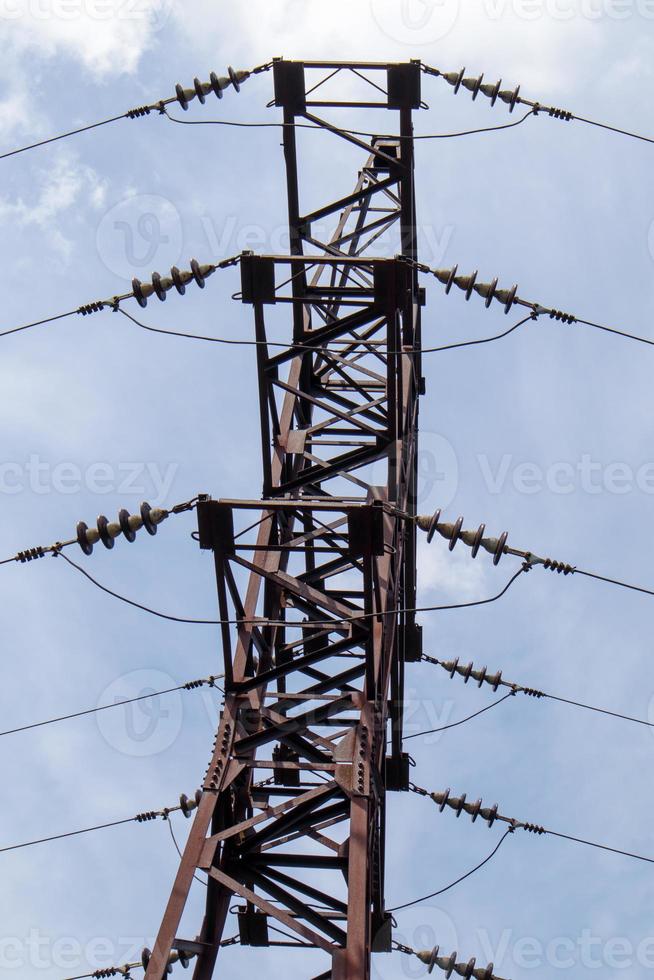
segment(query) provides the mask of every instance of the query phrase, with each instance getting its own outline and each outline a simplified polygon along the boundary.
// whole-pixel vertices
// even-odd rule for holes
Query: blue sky
[[[285,57],[422,60],[522,86],[523,95],[632,129],[654,133],[651,99],[654,10],[646,0],[520,0],[317,2],[47,4],[1,3],[0,144],[9,148],[173,94],[174,83]],[[422,400],[422,508],[510,532],[510,543],[638,583],[654,584],[650,556],[654,453],[648,408],[652,362],[649,350],[587,329],[541,321],[494,345],[426,356],[427,396]],[[122,317],[106,314],[46,326],[1,340],[0,554],[72,535],[76,521],[137,507],[141,498],[171,504],[205,490],[217,496],[257,497],[260,485],[255,363],[249,348],[218,349],[141,332]],[[129,278],[197,259],[214,262],[247,246],[262,251],[284,249],[285,185],[278,131],[178,126],[153,116],[119,123],[0,163],[2,328],[127,290]],[[650,336],[654,250],[651,147],[578,124],[538,118],[507,132],[417,144],[417,188],[422,261],[520,284],[521,296]],[[648,977],[654,967],[651,914],[654,880],[649,866],[559,841],[515,836],[484,870],[437,901],[398,915],[398,937],[410,945],[458,948],[462,958],[493,959],[503,977]],[[654,855],[650,831],[652,732],[552,703],[517,698],[440,738],[410,741],[416,783],[453,790],[560,831]],[[61,561],[3,567],[3,728],[220,671],[220,642],[211,627],[166,624],[103,596]],[[165,825],[157,822],[2,855],[0,968],[6,976],[53,980],[130,958],[156,931],[178,860]],[[78,721],[0,740],[0,767],[5,788],[0,840],[9,844],[163,806],[195,788],[204,773],[215,717],[215,698],[192,692],[130,716]],[[426,653],[500,667],[508,679],[654,721],[649,599],[578,578],[564,579],[537,569],[489,608],[423,615]],[[391,799],[387,896],[393,906],[445,885],[482,859],[500,835],[413,796]],[[213,566],[191,540],[192,516],[165,524],[158,535],[83,560],[91,572],[144,603],[184,616],[215,614]],[[425,605],[482,597],[498,591],[515,567],[508,558],[499,567],[439,542],[420,549],[420,600]],[[250,338],[250,311],[231,300],[239,275],[230,270],[144,314],[150,324]],[[407,694],[421,728],[457,720],[493,700],[427,664],[408,669]],[[497,333],[509,320],[426,279],[425,339],[439,344]],[[426,79],[416,132],[437,133],[506,122],[506,109],[453,91],[436,78]],[[321,134],[306,133],[301,141],[309,197],[347,194],[363,159]],[[188,113],[195,119],[276,120],[269,74]],[[275,966],[297,977],[325,969],[319,955],[233,948],[225,951],[225,970],[238,979]],[[422,976],[425,968],[398,955],[375,957],[375,977]],[[184,927],[196,929],[203,897],[197,885]]]

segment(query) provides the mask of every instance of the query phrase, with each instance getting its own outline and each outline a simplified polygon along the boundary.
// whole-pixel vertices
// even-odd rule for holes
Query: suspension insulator
[[[462,84],[466,69],[463,67],[460,72],[452,72],[444,73],[442,77],[453,87],[453,94],[457,94]]]
[[[508,538],[508,532],[504,531],[500,536],[497,542],[493,556],[493,563],[496,567],[505,552],[506,543]]]
[[[171,269],[171,277],[174,285],[177,291],[180,295],[184,295],[186,290],[184,275],[175,265]]]
[[[197,808],[202,797],[202,790],[197,790],[193,799],[189,799],[186,794],[181,794],[179,802],[181,810],[185,818],[190,818],[192,811]]]
[[[485,83],[479,87],[482,93],[489,98],[491,106],[494,106],[500,91],[502,83],[501,79],[494,84]]]
[[[427,541],[429,544],[433,539],[434,535],[437,529],[437,526],[440,519],[441,511],[440,509],[437,509],[431,519],[428,526]]]
[[[483,523],[479,525],[479,526],[476,532],[463,532],[461,536],[465,543],[471,547],[471,557],[474,559],[477,555],[487,526]],[[466,539],[471,537],[471,540]]]
[[[236,92],[240,92],[240,82],[238,77],[232,66],[230,65],[227,70],[228,70],[228,74],[232,84]]]
[[[515,283],[510,290],[497,290],[494,297],[504,304],[504,309],[505,315],[509,313],[516,300],[517,288],[519,287]]]
[[[471,92],[473,102],[475,100],[481,88],[483,80],[483,72],[477,79],[468,77],[462,79],[462,86]]]
[[[109,523],[108,519],[104,515],[100,515],[97,519],[97,528],[100,540],[107,549],[112,549],[115,543],[115,539],[122,531],[120,524],[114,523]]]
[[[481,805],[481,800],[476,801],[474,804],[467,802],[465,793],[460,797],[451,797],[449,786],[444,792],[433,792],[428,794],[431,798],[438,806],[441,813],[446,806],[455,811],[458,818],[462,812],[468,813],[473,819],[473,823],[479,815],[484,820],[490,828],[498,817],[498,804],[494,804],[493,807],[488,808]],[[518,825],[512,821],[508,821],[514,826]]]
[[[474,290],[476,281],[478,274],[478,270],[475,270],[470,276],[457,276],[454,280],[455,284],[463,291],[465,292],[465,297],[466,301],[469,301]]]
[[[203,85],[196,76],[193,81],[195,92],[198,99],[201,104],[205,104],[206,98],[205,89]]]
[[[177,83],[175,86],[175,90],[177,99],[183,111],[188,111],[188,101],[187,94],[181,84]]]
[[[212,71],[210,74],[210,82],[213,93],[214,92],[218,99],[222,99],[223,95],[223,89],[227,87],[225,83],[229,84],[229,80],[224,78],[220,78]]]
[[[147,299],[154,293],[154,287],[149,283],[143,283],[137,278],[132,278],[132,288],[134,296],[140,306],[143,308],[147,308]]]
[[[515,107],[519,100],[520,84],[513,90],[508,90],[500,91],[498,94],[499,99],[509,106],[509,111],[513,112]]]
[[[162,284],[162,279],[161,275],[157,272],[153,272],[152,276],[152,280],[153,288],[154,292],[158,298],[162,302],[166,300],[166,291]]]
[[[156,535],[158,525],[169,516],[169,512],[160,508],[152,508],[148,502],[142,502],[140,509],[140,516],[142,521],[142,525],[150,535]]]
[[[205,278],[202,273],[201,268],[199,264],[196,259],[192,259],[190,264],[193,276],[198,286],[203,290],[205,286]]]
[[[157,525],[152,521],[151,517],[152,509],[149,503],[143,501],[140,507],[140,515],[143,521],[143,525],[148,533],[153,536],[157,534]]]
[[[453,550],[460,536],[464,518],[461,515],[453,526],[449,537],[450,537],[448,548],[451,552]]]
[[[77,525],[76,530],[77,540],[83,552],[89,557],[93,551],[93,545],[101,539],[98,530],[88,527],[85,522],[81,521]]]
[[[449,294],[453,285],[465,292],[468,301],[474,291],[485,299],[485,304],[488,309],[494,298],[503,304],[505,313],[509,312],[517,300],[517,284],[510,289],[498,289],[498,279],[494,279],[491,283],[477,283],[477,270],[470,276],[457,276],[458,268],[456,265],[450,269],[426,269],[422,271],[430,271],[439,281],[445,285],[445,293]]]
[[[133,519],[127,510],[123,508],[120,510],[118,515],[120,527],[123,534],[127,541],[131,543],[135,541],[137,527],[133,527]],[[142,522],[139,516],[136,519],[139,523],[138,527],[142,526]]]

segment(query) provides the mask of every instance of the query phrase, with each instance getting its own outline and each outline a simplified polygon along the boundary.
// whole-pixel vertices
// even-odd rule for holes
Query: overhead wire
[[[106,822],[81,829],[61,833],[42,838],[30,840],[17,844],[0,847],[0,854],[23,849],[34,846],[87,834],[132,823],[142,824],[151,822],[159,818],[165,821],[169,820],[169,815],[182,809],[181,804],[155,811],[145,811],[134,816]],[[192,810],[196,805],[187,799],[187,807]]]
[[[453,87],[453,94],[457,94],[461,89],[469,91],[474,102],[480,92],[490,100],[490,105],[494,106],[498,99],[507,105],[511,113],[517,105],[529,107],[534,115],[545,116],[566,122],[576,121],[608,131],[651,144],[654,143],[653,138],[602,122],[583,117],[567,110],[542,104],[538,101],[527,99],[520,95],[520,84],[513,90],[501,90],[501,80],[495,84],[483,82],[483,74],[477,78],[465,76],[465,68],[460,71],[446,72],[421,62],[421,70],[429,75],[441,78]]]
[[[156,327],[145,323],[126,311],[123,307],[119,307],[114,311],[120,313],[136,325],[147,331],[180,338],[204,341],[233,346],[281,348],[291,351],[300,350],[311,351],[318,355],[331,350],[338,352],[340,348],[331,348],[326,345],[309,344],[264,340],[250,340],[202,335]],[[506,337],[530,320],[536,320],[541,314],[533,312],[504,331],[494,336],[466,341],[435,347],[414,347],[406,346],[396,350],[390,350],[377,343],[358,338],[344,339],[337,343],[347,348],[356,347],[377,355],[396,356],[415,353],[425,354],[442,352],[457,348],[486,344]]]
[[[385,910],[390,913],[394,913],[419,904],[439,896],[445,893],[463,881],[470,877],[490,862],[497,853],[508,836],[514,832],[511,826],[503,835],[492,851],[478,864],[473,868],[446,886],[436,891],[418,898]]]
[[[177,841],[173,826],[172,820],[168,818],[167,822],[170,835],[176,851],[181,861],[182,858],[182,853]],[[198,876],[198,874],[194,872],[192,877],[198,882],[208,889],[208,881]]]
[[[458,656],[454,661],[444,661],[422,653],[421,661],[439,666],[446,671],[451,680],[457,675],[463,678],[466,685],[471,679],[477,682],[477,687],[481,688],[485,684],[491,686],[494,692],[501,686],[509,689],[508,696],[519,694],[523,694],[534,700],[548,699],[610,717],[635,723],[647,727],[654,728],[654,723],[633,716],[592,705],[569,698],[558,696],[541,690],[511,682],[503,678],[501,670],[493,674],[488,672],[487,667],[475,668],[472,662],[465,666],[460,664]]]
[[[453,723],[437,728],[410,734],[411,735],[403,735],[403,741],[405,741],[422,736],[442,732],[457,727],[474,719],[496,707],[515,694],[511,690],[509,693],[467,717]]]
[[[467,801],[467,794],[463,794],[459,797],[452,797],[449,788],[444,792],[430,792],[410,782],[409,789],[418,795],[429,798],[443,811],[446,806],[453,810],[458,818],[463,812],[470,815],[473,823],[480,817],[490,827],[499,821],[509,825],[509,831],[522,830],[537,837],[546,836],[555,837],[637,860],[654,865],[654,858],[620,848],[610,846],[587,839],[551,830],[538,824],[518,820],[498,813],[497,803],[491,808],[483,807],[480,798],[474,803]]]
[[[327,127],[312,123],[288,122],[257,122],[214,119],[189,120],[172,116],[165,108],[162,113],[172,122],[183,125],[194,126],[212,125],[243,128],[286,128],[311,130],[366,137],[373,139],[398,139],[397,134],[376,133],[341,127],[331,124]],[[454,132],[433,134],[414,134],[413,140],[432,140],[449,139],[510,129],[518,126],[525,122],[528,117],[535,115],[534,110],[530,109],[519,119],[510,123]]]
[[[103,120],[97,121],[57,135],[40,140],[28,145],[0,153],[0,161],[26,152],[88,131],[93,130],[123,119],[132,120],[148,116],[152,113],[165,114],[166,106],[175,102],[186,110],[190,101],[197,97],[204,104],[206,95],[213,93],[222,100],[224,90],[232,86],[238,93],[241,84],[251,76],[267,71],[272,67],[272,61],[248,70],[238,70],[228,67],[228,76],[218,78],[213,71],[208,82],[201,83],[196,77],[193,88],[185,89],[179,83],[175,88],[176,94],[164,99],[160,99],[146,105],[133,108]]]
[[[101,127],[124,118],[130,118],[128,113],[126,112],[61,134],[41,140],[31,144],[5,152],[0,154],[0,160],[6,159],[39,147],[91,130]]]
[[[94,714],[111,709],[167,695],[174,692],[195,690],[206,685],[222,690],[214,681],[225,676],[221,674],[213,677],[191,681],[166,689],[116,701],[112,703],[74,712],[38,722],[27,724],[0,732],[0,737],[3,737],[43,727],[84,716]]]
[[[267,625],[285,627],[331,627],[338,628],[345,624],[356,624],[378,616],[417,612],[444,611],[486,605],[502,598],[520,575],[529,570],[525,564],[513,574],[500,592],[490,598],[432,606],[422,606],[389,610],[385,612],[360,613],[347,617],[335,618],[331,620],[310,620],[295,622],[287,620],[271,620],[260,617],[247,618],[199,619],[180,617],[160,612],[126,597],[110,589],[99,582],[84,569],[61,552],[55,552],[53,557],[61,556],[65,561],[88,579],[91,583],[110,596],[157,617],[184,624],[207,625]]]
[[[0,853],[4,853],[22,849],[40,844],[47,843],[86,834],[135,822],[136,817],[129,817],[96,825],[78,830],[66,832],[48,837],[32,840],[18,844],[0,847]]]

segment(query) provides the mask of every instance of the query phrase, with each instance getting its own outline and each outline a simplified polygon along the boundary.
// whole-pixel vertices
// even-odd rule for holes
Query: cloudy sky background
[[[654,134],[651,92],[654,6],[643,0],[532,0],[302,2],[49,4],[0,3],[0,147],[8,149],[172,94],[175,82],[286,57],[422,60],[523,86],[524,95],[621,126]],[[624,340],[544,320],[494,345],[428,356],[422,415],[422,507],[509,532],[513,544],[638,583],[654,584],[650,558],[654,452],[649,407],[653,353]],[[216,496],[258,496],[260,481],[254,357],[248,348],[221,349],[147,334],[109,312],[86,319],[76,318],[1,339],[1,555],[73,535],[76,521],[137,507],[141,498],[171,504],[205,490]],[[278,130],[178,126],[155,116],[116,124],[0,163],[2,329],[126,290],[131,276],[225,257],[249,246],[261,251],[284,248],[285,184]],[[522,296],[641,334],[652,335],[652,147],[587,127],[539,118],[507,132],[417,144],[417,176],[421,258],[519,285]],[[494,962],[504,977],[648,977],[654,967],[651,913],[654,879],[650,866],[553,839],[514,837],[482,872],[433,903],[398,915],[398,939],[418,947],[435,944]],[[654,857],[651,829],[653,732],[560,705],[518,698],[442,737],[410,741],[416,783],[498,802],[504,813]],[[221,650],[212,628],[165,623],[110,600],[58,559],[2,571],[2,729],[219,671]],[[156,932],[178,859],[161,821],[2,855],[0,970],[8,976],[54,980],[130,959]],[[0,740],[3,797],[0,846],[172,804],[202,779],[215,718],[215,699],[195,692],[134,713],[85,719]],[[508,679],[654,721],[650,599],[579,578],[565,579],[536,570],[491,607],[424,615],[425,652],[501,668]],[[393,906],[443,886],[485,857],[500,835],[413,796],[391,799],[387,897]],[[156,608],[187,616],[215,614],[212,564],[190,539],[194,519],[181,517],[150,538],[83,560],[101,580]],[[508,558],[498,569],[440,541],[420,553],[420,600],[428,605],[492,595],[516,568]],[[233,269],[145,314],[151,324],[250,338],[250,311],[231,301],[239,276]],[[494,699],[426,665],[414,665],[406,678],[413,730],[455,721]],[[443,343],[497,333],[510,321],[427,280],[426,340]],[[417,132],[437,133],[506,122],[508,113],[426,77]],[[325,198],[348,193],[363,158],[322,134],[307,133],[301,142],[307,182]],[[188,113],[195,119],[275,120],[270,74]],[[321,955],[233,949],[224,953],[225,970],[236,979],[270,967],[307,977],[326,969]],[[376,977],[422,976],[425,968],[399,955],[375,957]],[[203,898],[198,885],[184,927],[193,934]],[[593,464],[591,489],[579,468]]]

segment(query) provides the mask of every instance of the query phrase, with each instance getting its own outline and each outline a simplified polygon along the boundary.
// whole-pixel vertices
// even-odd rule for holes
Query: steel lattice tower
[[[223,975],[216,960],[233,896],[239,904],[240,939],[244,945],[275,945],[275,925],[330,956],[321,978],[367,980],[372,952],[391,950],[391,924],[384,905],[385,804],[386,790],[408,788],[408,757],[402,753],[403,665],[420,657],[420,630],[409,610],[416,606],[415,513],[419,395],[423,389],[419,349],[421,295],[412,261],[416,256],[412,112],[420,106],[420,64],[301,63],[278,60],[274,64],[275,104],[283,108],[290,239],[290,256],[242,256],[242,299],[254,309],[262,440],[263,500],[202,500],[198,507],[200,547],[214,551],[220,619],[240,622],[221,626],[226,682],[225,703],[198,807],[146,974],[146,980],[162,980],[171,948],[196,953],[194,980]],[[363,164],[353,193],[304,214],[301,209],[295,122],[299,117],[360,148]],[[399,134],[370,139],[343,132],[315,112],[340,107],[395,110],[399,115]],[[181,918],[197,869],[207,872],[206,912],[194,941],[177,936]],[[392,226],[399,226],[400,253],[393,258],[372,258],[372,244]],[[370,81],[370,102],[326,96],[345,77],[354,84]],[[270,321],[287,313],[285,348],[269,347]],[[329,241],[319,241],[316,223],[331,220],[337,225]],[[385,112],[385,126],[397,120],[395,112]]]

